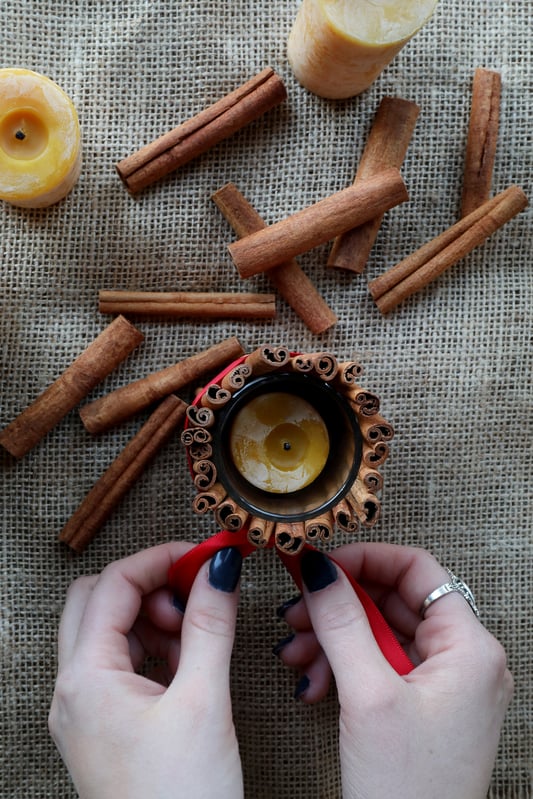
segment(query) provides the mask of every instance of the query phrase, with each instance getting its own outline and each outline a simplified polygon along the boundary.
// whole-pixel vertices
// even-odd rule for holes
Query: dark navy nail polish
[[[295,638],[295,634],[291,634],[286,637],[282,639],[273,647],[272,652],[274,655],[279,656],[282,650]]]
[[[214,556],[210,562],[208,579],[211,586],[227,593],[232,593],[237,586],[240,577],[242,565],[242,556],[238,548],[232,547],[228,547],[218,551]]]
[[[294,691],[293,698],[296,700],[300,699],[306,692],[310,685],[310,680],[308,676],[304,674],[300,678],[297,683]]]
[[[301,600],[302,596],[303,595],[299,594],[286,601],[276,609],[276,614],[278,618],[283,619],[287,611]]]
[[[306,550],[302,556],[300,566],[302,578],[305,585],[310,592],[315,592],[321,590],[334,582],[338,576],[336,567],[328,557],[318,550]]]
[[[185,610],[185,605],[181,600],[176,594],[172,594],[172,604],[173,606],[179,613],[184,614]]]

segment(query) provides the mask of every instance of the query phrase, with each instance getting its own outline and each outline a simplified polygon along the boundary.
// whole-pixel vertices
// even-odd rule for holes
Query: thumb
[[[238,586],[242,564],[242,555],[237,547],[227,547],[217,551],[207,565],[201,568],[193,584],[187,603],[182,624],[180,661],[174,682],[191,685],[216,699],[228,695],[230,662],[234,642],[238,599]]]
[[[312,626],[319,642],[327,657],[335,677],[340,702],[344,707],[347,702],[359,704],[360,700],[383,681],[395,678],[395,673],[389,665],[380,650],[370,627],[366,613],[347,577],[335,563],[322,552],[311,549],[302,554],[300,566],[305,600]]]

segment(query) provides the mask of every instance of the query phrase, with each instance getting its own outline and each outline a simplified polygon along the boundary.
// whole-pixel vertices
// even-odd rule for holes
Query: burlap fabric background
[[[92,398],[185,357],[235,333],[248,351],[267,341],[309,351],[328,349],[343,358],[359,357],[365,365],[364,385],[381,396],[383,413],[397,428],[391,459],[386,463],[383,520],[364,538],[425,546],[473,586],[486,626],[505,644],[518,688],[504,729],[490,797],[531,797],[530,613],[533,577],[531,527],[531,211],[524,212],[467,259],[384,319],[368,295],[367,282],[457,219],[473,70],[480,65],[500,70],[503,77],[501,126],[494,177],[495,192],[516,181],[532,196],[532,6],[529,0],[441,0],[432,20],[363,97],[330,103],[307,93],[295,81],[286,60],[286,40],[298,3],[217,2],[3,0],[0,6],[0,66],[24,66],[49,75],[71,95],[79,113],[84,143],[83,174],[73,193],[60,205],[40,212],[0,207],[1,354],[0,421],[3,427],[60,373],[110,321],[97,313],[97,290],[102,287],[162,290],[269,290],[267,277],[240,281],[225,247],[235,237],[209,198],[213,191],[231,179],[270,223],[350,184],[372,119],[383,94],[416,100],[422,110],[403,170],[411,200],[387,215],[364,276],[351,277],[326,269],[327,246],[300,257],[301,265],[340,317],[338,325],[323,337],[313,336],[282,300],[273,323],[140,323],[146,342],[92,394]],[[98,438],[90,437],[74,411],[21,462],[2,461],[1,722],[1,797],[71,797],[76,795],[47,732],[46,719],[54,681],[56,632],[67,586],[76,575],[100,570],[107,562],[170,538],[200,540],[216,530],[212,521],[195,517],[190,508],[193,492],[178,438],[167,446],[84,555],[75,559],[57,545],[56,534],[92,485],[139,426],[144,416]],[[271,646],[287,632],[273,610],[295,590],[271,551],[251,557],[245,564],[233,674],[234,703],[249,798],[332,799],[340,795],[336,748],[337,709],[334,695],[311,709],[291,699],[295,680],[271,654]],[[287,82],[287,103],[133,200],[114,172],[114,163],[238,86],[268,64]]]

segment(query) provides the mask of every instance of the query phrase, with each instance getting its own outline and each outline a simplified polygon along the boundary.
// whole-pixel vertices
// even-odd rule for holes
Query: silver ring
[[[467,602],[477,618],[480,615],[475,600],[473,593],[467,585],[453,574],[448,568],[446,570],[450,578],[449,582],[445,583],[433,591],[427,596],[422,604],[419,613],[423,619],[427,610],[432,603],[449,593],[454,592],[460,593]]]

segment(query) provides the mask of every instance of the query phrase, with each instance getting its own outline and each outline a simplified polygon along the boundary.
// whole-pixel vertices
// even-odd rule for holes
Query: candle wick
[[[16,131],[15,136],[16,139],[21,141],[25,139],[26,137],[26,133],[25,135],[24,131],[19,129],[19,130]]]
[[[286,441],[284,442],[283,443],[283,448],[286,452],[287,451],[291,450],[291,446],[290,442]]]

